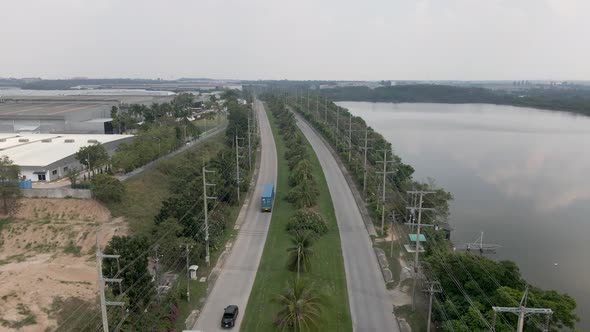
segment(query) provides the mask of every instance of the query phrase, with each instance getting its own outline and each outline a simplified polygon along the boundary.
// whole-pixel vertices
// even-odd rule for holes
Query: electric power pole
[[[156,292],[158,300],[158,303],[160,303],[160,290],[159,269],[159,252],[158,254],[159,249],[159,245],[157,243],[154,248],[155,252],[154,267],[154,280],[156,288]]]
[[[392,213],[391,224],[391,235],[390,253],[390,257],[393,258],[393,251],[394,245],[393,232],[394,224],[396,221],[396,217],[395,213]]]
[[[327,116],[327,104],[328,104],[327,102],[328,100],[326,96],[325,101],[324,117],[324,123],[328,124],[326,123],[328,123]]]
[[[186,292],[187,298],[187,302],[190,303],[190,278],[189,261],[189,257],[190,249],[193,247],[188,243],[186,243],[185,246],[186,265],[187,275],[187,288]]]
[[[236,156],[236,167],[237,191],[237,195],[238,203],[240,200],[240,173],[239,158],[241,157],[239,154],[239,140],[244,138],[239,138],[236,134],[235,138]]]
[[[319,92],[318,90],[318,95],[316,95],[316,121],[320,122],[319,121],[319,115],[320,117],[319,112]]]
[[[427,282],[427,288],[422,291],[429,293],[429,306],[428,313],[427,328],[426,332],[430,332],[431,323],[432,305],[433,294],[436,293],[440,293],[442,292],[442,288],[439,282],[438,281],[435,281],[431,282]]]
[[[205,227],[205,239],[206,245],[205,243],[206,253],[205,260],[208,267],[210,264],[209,241],[208,215],[208,200],[215,200],[217,197],[210,197],[207,192],[207,188],[211,186],[215,186],[215,184],[207,183],[206,178],[206,173],[216,173],[213,171],[209,171],[204,167],[202,168],[203,188],[204,213]],[[239,188],[238,191],[239,193]],[[187,268],[188,270],[188,265]]]
[[[386,192],[386,184],[387,174],[395,173],[392,171],[388,171],[387,168],[388,163],[391,163],[395,161],[391,160],[387,160],[387,153],[388,151],[389,150],[386,149],[382,150],[384,153],[383,161],[378,161],[378,163],[383,163],[383,171],[381,172],[375,172],[378,174],[383,174],[382,193],[382,200],[381,198],[382,206],[382,217],[381,230],[381,234],[384,235],[385,212]]]
[[[493,322],[493,327],[495,332],[495,325],[497,312],[508,312],[513,313],[518,315],[517,332],[523,332],[525,316],[529,315],[538,314],[544,314],[546,319],[545,324],[543,328],[543,332],[549,332],[549,325],[553,312],[551,309],[541,308],[527,308],[526,305],[528,294],[528,285],[527,285],[524,293],[520,303],[518,307],[491,307],[494,311]]]
[[[352,113],[350,113],[349,122],[349,127],[348,132],[349,130],[348,145],[348,161],[351,162],[352,144]]]
[[[251,151],[251,133],[250,120],[250,116],[248,116],[248,154],[249,170],[253,169],[252,168]]]
[[[366,195],[367,175],[367,157],[368,149],[372,149],[368,147],[368,141],[374,139],[369,139],[368,136],[368,129],[365,129],[364,146],[362,149],[364,150],[364,160],[363,173],[364,171],[363,178],[363,195],[367,196]]]
[[[96,240],[96,252],[97,266],[98,282],[101,311],[103,330],[105,332],[110,332],[109,327],[107,311],[107,306],[119,306],[123,307],[125,304],[124,302],[110,301],[106,301],[105,290],[105,285],[107,282],[122,283],[122,279],[108,278],[104,278],[102,268],[102,262],[103,258],[110,258],[119,259],[121,255],[108,255],[102,254],[99,241],[99,231],[97,231]]]
[[[418,276],[418,270],[419,258],[420,246],[419,244],[420,240],[421,222],[422,210],[435,210],[431,208],[422,208],[423,202],[423,195],[428,194],[436,193],[433,191],[408,191],[408,193],[413,194],[419,194],[419,208],[413,207],[406,207],[411,209],[412,213],[416,208],[418,211],[418,218],[416,235],[414,271],[413,290],[412,310],[415,310],[416,288]]]

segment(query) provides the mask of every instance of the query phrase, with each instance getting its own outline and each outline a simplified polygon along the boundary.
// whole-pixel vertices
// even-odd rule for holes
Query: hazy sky
[[[254,0],[248,1],[212,0],[0,0],[0,76],[62,78],[75,76],[164,78],[199,77],[253,79],[432,79],[590,79],[590,1],[584,0],[345,0]]]

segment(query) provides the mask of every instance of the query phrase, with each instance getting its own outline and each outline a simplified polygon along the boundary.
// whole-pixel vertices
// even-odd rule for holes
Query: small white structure
[[[196,265],[193,265],[189,266],[189,273],[191,280],[196,280],[198,279],[197,275],[197,271],[199,267]]]

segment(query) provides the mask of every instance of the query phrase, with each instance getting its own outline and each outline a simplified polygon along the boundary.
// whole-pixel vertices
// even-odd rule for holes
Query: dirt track
[[[59,199],[23,199],[23,204],[13,221],[3,227],[0,232],[0,331],[44,331],[48,327],[55,326],[55,320],[49,317],[51,304],[56,297],[77,297],[84,300],[94,301],[96,296],[96,267],[94,258],[96,241],[96,229],[101,225],[101,247],[105,245],[113,235],[124,235],[127,230],[125,224],[117,220],[111,221],[110,212],[103,206],[93,200]],[[31,320],[32,315],[36,323],[27,325],[18,329],[9,327],[27,319]]]

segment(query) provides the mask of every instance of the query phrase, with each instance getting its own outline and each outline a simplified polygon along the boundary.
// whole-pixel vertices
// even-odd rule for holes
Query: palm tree
[[[313,181],[313,168],[311,163],[308,159],[304,159],[298,161],[291,174],[289,178],[289,182],[291,186],[295,186],[303,181],[310,180],[308,181]]]
[[[311,248],[314,238],[312,233],[308,231],[299,231],[294,234],[291,238],[292,246],[287,249],[288,255],[288,260],[287,265],[290,270],[297,272],[297,278],[298,280],[301,271],[305,272],[310,270],[311,264],[311,258],[313,255],[313,251]]]
[[[287,287],[281,295],[279,295],[276,301],[279,305],[281,309],[277,314],[276,324],[281,331],[297,331],[295,332],[307,331],[313,328],[317,328],[321,315],[321,298],[317,295],[317,291],[311,286],[301,279],[297,279],[289,283]]]
[[[304,179],[298,184],[289,191],[287,195],[287,200],[295,205],[296,208],[311,207],[315,205],[319,192],[314,182],[311,180]]]

